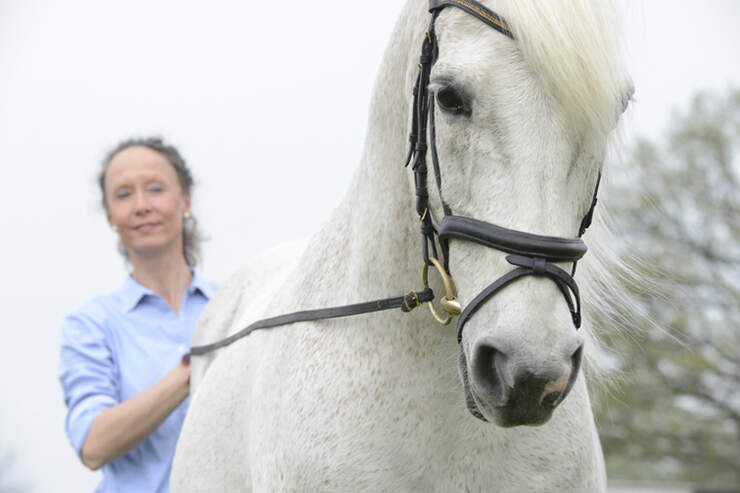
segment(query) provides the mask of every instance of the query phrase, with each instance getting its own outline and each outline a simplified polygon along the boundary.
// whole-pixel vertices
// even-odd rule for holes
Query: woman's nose
[[[137,192],[135,195],[135,212],[138,214],[142,214],[150,211],[151,207],[150,206],[149,200],[145,193],[141,192]]]

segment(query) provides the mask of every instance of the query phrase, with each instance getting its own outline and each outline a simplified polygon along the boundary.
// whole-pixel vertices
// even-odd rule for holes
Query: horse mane
[[[540,77],[546,89],[563,108],[571,121],[579,128],[599,131],[606,135],[611,131],[618,116],[615,106],[629,90],[629,83],[622,57],[623,48],[619,32],[616,12],[610,1],[576,0],[505,0],[501,8],[533,73]]]
[[[587,340],[588,350],[584,352],[585,369],[591,383],[598,385],[604,384],[608,386],[620,377],[620,373],[617,369],[616,356],[603,341],[603,334],[596,329],[605,332],[620,332],[629,337],[641,323],[653,324],[641,312],[634,296],[626,286],[630,285],[639,290],[654,289],[649,280],[640,275],[637,269],[641,264],[637,255],[624,260],[613,249],[619,229],[604,203],[610,199],[606,198],[599,202],[594,218],[594,223],[585,236],[589,251],[579,266],[578,277],[584,281],[579,283],[582,292],[584,319],[589,322],[584,325],[584,335]]]

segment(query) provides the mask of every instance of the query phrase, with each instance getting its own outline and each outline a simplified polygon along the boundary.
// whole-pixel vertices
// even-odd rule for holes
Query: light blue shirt
[[[101,411],[135,396],[155,383],[178,364],[191,345],[194,326],[204,307],[216,289],[216,284],[205,281],[196,272],[186,293],[179,314],[175,313],[159,295],[141,285],[129,276],[119,291],[92,299],[66,318],[63,323],[59,375],[67,407],[66,432],[78,455],[93,421]],[[169,489],[169,476],[176,444],[189,403],[188,398],[173,411],[149,437],[124,455],[103,466],[103,479],[95,491],[103,493],[166,493]]]

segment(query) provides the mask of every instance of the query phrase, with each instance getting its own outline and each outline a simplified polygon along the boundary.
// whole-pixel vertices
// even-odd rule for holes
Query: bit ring
[[[457,301],[451,281],[446,271],[440,262],[436,258],[430,257],[429,259],[441,277],[445,291],[445,295],[441,301],[440,306],[447,316],[443,319],[437,311],[431,301],[427,303],[434,318],[442,325],[448,325],[451,321],[454,315],[458,315],[462,312],[459,302]],[[422,271],[422,282],[425,289],[429,288],[428,279],[429,264],[425,264]]]

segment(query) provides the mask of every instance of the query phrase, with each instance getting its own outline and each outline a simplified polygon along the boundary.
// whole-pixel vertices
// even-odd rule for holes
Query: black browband
[[[579,238],[591,224],[600,178],[597,182],[591,206],[581,223],[577,239],[538,235],[509,229],[468,217],[454,216],[441,194],[441,176],[435,142],[434,97],[427,89],[431,68],[437,59],[438,49],[434,28],[435,20],[443,8],[450,6],[461,9],[513,40],[515,36],[504,19],[475,0],[429,0],[429,10],[432,15],[430,26],[423,42],[419,73],[413,92],[414,96],[410,145],[406,166],[413,161],[417,199],[416,208],[420,218],[423,241],[423,256],[426,267],[435,264],[440,252],[445,271],[449,272],[448,243],[450,239],[466,240],[509,253],[507,261],[517,267],[492,283],[472,300],[460,314],[458,321],[458,341],[461,341],[463,326],[485,301],[505,286],[517,279],[527,275],[544,276],[554,281],[565,298],[570,310],[574,325],[578,328],[581,322],[578,288],[573,278],[576,262],[587,252],[586,244]],[[425,285],[424,289],[396,297],[337,307],[300,311],[256,321],[233,335],[211,344],[193,347],[185,359],[189,359],[191,355],[201,355],[231,344],[257,330],[293,323],[349,316],[396,308],[407,313],[423,303],[433,301],[434,293]],[[427,189],[427,169],[426,165],[427,133],[430,137],[435,179],[445,215],[437,232],[432,222]],[[570,274],[551,262],[573,262],[573,270]]]
[[[473,16],[510,38],[514,39],[513,34],[509,27],[507,22],[500,16],[483,5],[474,0],[429,0],[429,12],[432,13],[440,11],[445,7],[450,6],[458,7]]]

